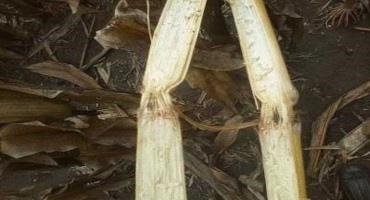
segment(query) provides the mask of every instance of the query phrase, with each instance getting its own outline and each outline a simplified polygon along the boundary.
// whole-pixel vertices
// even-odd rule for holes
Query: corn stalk
[[[237,29],[250,83],[254,94],[261,103],[261,118],[259,128],[259,137],[261,146],[268,199],[273,200],[291,200],[306,199],[305,180],[300,139],[300,123],[294,111],[293,107],[296,103],[298,99],[298,93],[291,82],[280,50],[265,8],[262,0],[229,0],[234,17]]]
[[[182,142],[180,124],[176,113],[173,106],[169,92],[181,82],[183,81],[187,72],[199,30],[202,16],[205,8],[206,0],[167,0],[166,4],[154,34],[152,43],[150,49],[143,81],[143,90],[140,107],[138,113],[138,134],[136,162],[136,200],[182,200],[186,198]]]

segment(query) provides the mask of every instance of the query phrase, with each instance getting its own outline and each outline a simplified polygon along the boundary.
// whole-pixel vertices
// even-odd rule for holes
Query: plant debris
[[[319,147],[323,145],[325,138],[327,129],[332,118],[337,111],[347,105],[353,101],[360,99],[369,95],[370,93],[370,82],[367,82],[350,91],[341,97],[327,108],[325,112],[321,114],[319,118],[316,121],[313,128],[313,133],[311,141],[311,147]],[[312,150],[310,153],[310,161],[308,166],[308,171],[311,176],[316,176],[318,170],[317,166],[320,156],[321,151],[319,150]]]
[[[0,199],[29,200],[64,200],[97,199],[102,200],[135,199],[135,161],[138,136],[138,111],[141,94],[145,89],[142,84],[152,37],[166,2],[162,0],[118,0],[114,1],[78,0],[1,0],[0,5]],[[313,199],[325,199],[366,198],[369,179],[366,171],[369,164],[369,118],[369,76],[369,44],[369,0],[324,1],[319,4],[313,1],[265,0],[265,4],[290,73],[295,77],[294,82],[300,93],[300,101],[297,107],[302,118],[303,144],[307,147],[304,153],[308,157],[307,170],[312,177],[307,184]],[[175,109],[174,116],[178,116],[182,131],[187,196],[189,200],[208,199],[242,199],[267,200],[260,144],[255,130],[261,128],[257,105],[262,103],[255,99],[250,88],[245,62],[229,2],[222,0],[208,0],[193,54],[189,60],[189,69],[184,81],[175,89],[169,91]],[[185,46],[184,41],[174,40],[173,45]],[[168,51],[168,60],[177,52]]]

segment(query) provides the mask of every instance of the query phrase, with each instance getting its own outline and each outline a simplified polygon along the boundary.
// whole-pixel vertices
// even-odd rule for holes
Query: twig
[[[84,18],[81,18],[81,22],[84,32],[87,38],[89,35],[89,29],[88,29],[86,24],[83,19]]]
[[[50,31],[44,36],[41,37],[41,41],[36,44],[32,49],[28,56],[29,58],[33,56],[39,52],[41,50],[45,48],[45,44],[49,45],[65,35],[73,29],[80,19],[81,15],[79,14],[74,14],[70,16],[69,16],[63,24],[58,26],[54,28]]]
[[[90,43],[90,41],[91,37],[90,37],[93,30],[93,28],[95,24],[95,20],[96,18],[94,14],[93,17],[91,24],[87,33],[87,39],[83,49],[79,65],[80,67],[80,69],[83,65],[86,55],[87,50]],[[83,22],[82,24],[84,24]],[[82,23],[82,20],[81,21]]]
[[[254,189],[250,186],[246,186],[246,187],[250,193],[251,192],[258,200],[265,200],[265,197],[259,192]]]
[[[318,11],[320,13],[324,11],[331,3],[333,0],[329,0],[321,7],[320,8]]]
[[[338,146],[334,145],[330,145],[329,146],[325,146],[309,147],[303,149],[305,150],[338,150],[342,149]]]
[[[84,71],[88,70],[91,66],[95,64],[103,57],[112,49],[110,48],[104,48],[102,51],[91,59],[90,60],[87,64],[83,65],[80,69],[83,71]]]
[[[178,109],[176,107],[176,110],[180,118],[184,119],[187,122],[195,127],[200,129],[202,130],[206,130],[215,132],[216,131],[229,130],[242,129],[251,127],[256,126],[259,124],[259,119],[257,119],[247,122],[239,123],[228,126],[216,126],[208,125],[201,123],[197,122],[189,117],[187,116]]]
[[[321,184],[319,184],[322,189],[326,194],[329,199],[333,200],[337,199],[335,197],[326,186],[320,183]]]
[[[201,95],[200,96],[197,101],[197,104],[200,104],[198,105],[202,104],[207,94],[206,92],[202,91]]]
[[[57,58],[54,54],[50,47],[49,43],[43,43],[43,47],[48,54],[51,58],[53,60],[57,62],[59,62]]]
[[[370,32],[370,28],[362,27],[355,27],[352,29],[356,30],[368,32]]]
[[[150,22],[151,24],[150,19],[150,4],[149,0],[146,0],[147,12],[147,24],[148,32],[150,40],[151,42],[152,40],[151,26]]]

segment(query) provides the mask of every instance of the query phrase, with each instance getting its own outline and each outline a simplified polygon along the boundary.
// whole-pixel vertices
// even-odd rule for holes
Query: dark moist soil
[[[290,70],[299,74],[302,79],[298,79],[294,82],[300,93],[300,100],[297,108],[302,112],[301,117],[303,124],[303,139],[304,147],[308,147],[310,143],[312,123],[328,106],[346,92],[359,86],[370,78],[370,32],[365,32],[354,30],[352,26],[369,27],[370,23],[370,16],[365,16],[358,24],[344,28],[338,28],[333,30],[329,30],[325,28],[316,28],[323,25],[316,22],[318,18],[317,11],[318,5],[323,5],[323,1],[316,5],[308,1],[300,0],[294,1],[298,12],[304,17],[305,29],[304,37],[295,50],[291,51],[286,60]],[[356,114],[366,119],[370,117],[370,97],[365,98],[354,102],[338,112],[330,124],[327,135],[326,142],[331,141],[337,141],[343,137],[345,132],[349,132],[361,123]],[[323,190],[319,187],[308,184],[309,191],[311,199],[325,199],[329,198]],[[307,157],[307,151],[303,154]]]
[[[292,75],[294,82],[300,93],[300,100],[297,106],[303,125],[303,146],[307,148],[310,144],[312,123],[325,109],[339,97],[364,82],[370,79],[370,32],[355,31],[351,27],[328,30],[316,21],[318,17],[316,10],[323,2],[317,4],[302,0],[294,1],[297,11],[304,19],[304,35],[301,41],[297,44],[295,49],[288,49],[285,56],[288,68]],[[109,54],[105,62],[112,66],[112,81],[106,84],[111,88],[119,91],[140,92],[138,77],[142,76],[144,63],[129,51],[125,50],[119,50]],[[366,119],[370,117],[370,98],[365,98],[351,104],[338,113],[331,124],[328,133],[328,140],[336,141],[343,137],[343,131],[348,132],[361,123],[354,113]],[[63,37],[63,41],[57,44],[51,44],[52,48],[57,50],[56,55],[60,61],[70,63],[76,66],[79,65],[81,53],[86,40],[81,24],[78,24],[72,32]],[[57,80],[38,76],[24,71],[18,63],[7,63],[0,64],[0,77],[7,79],[16,79],[32,83],[42,83],[48,86],[66,84]],[[252,158],[248,164],[242,161],[226,161],[221,158],[219,161],[221,166],[227,166],[221,169],[237,179],[242,174],[248,174],[254,170],[257,164]],[[215,194],[207,183],[195,177],[188,193],[188,200],[214,199]],[[308,179],[307,182],[310,199],[328,199],[326,193]],[[96,14],[96,24],[93,32],[102,28],[112,15],[111,9],[107,8],[107,12]],[[255,137],[250,138],[249,134],[241,134],[236,143],[232,146],[231,151],[246,148],[245,141],[256,141]],[[103,49],[92,39],[88,49],[85,63]],[[370,27],[370,17],[365,17],[355,26]],[[47,59],[47,55],[43,53],[31,61],[27,61],[24,65]],[[125,192],[118,192],[113,195],[115,199],[133,199],[127,197]],[[89,75],[96,76],[96,70],[88,70]],[[83,17],[87,23],[91,21],[91,17]],[[144,9],[143,4],[137,3],[139,7]],[[188,98],[194,98],[193,92]],[[117,77],[127,77],[123,80]],[[179,86],[186,89],[188,86]],[[51,23],[51,28],[56,23]],[[137,65],[133,70],[132,65]],[[308,152],[304,152],[305,158]],[[227,162],[228,165],[221,163]]]

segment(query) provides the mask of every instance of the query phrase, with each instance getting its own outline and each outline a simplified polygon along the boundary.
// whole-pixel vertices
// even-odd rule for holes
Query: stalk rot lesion
[[[169,119],[177,119],[177,113],[174,109],[174,105],[171,101],[171,97],[168,93],[162,92],[154,93],[150,92],[146,93],[144,92],[141,100],[141,104],[140,108],[141,108],[138,113],[139,117],[144,118],[149,118],[154,119],[158,117],[160,118]]]
[[[277,41],[262,0],[232,0],[231,5],[240,41],[241,47],[253,93],[261,103],[261,116],[259,128],[259,137],[261,146],[268,198],[276,200],[293,200],[306,198],[305,181],[300,140],[300,123],[293,108],[298,100],[298,93],[291,81],[288,73]]]
[[[168,0],[154,35],[144,78],[144,90],[138,116],[138,134],[136,180],[136,199],[186,200],[186,198],[180,124],[169,94],[170,89],[174,88],[185,78],[194,47],[206,1],[202,0]],[[300,123],[295,114],[293,107],[298,99],[298,93],[291,81],[262,0],[230,0],[230,3],[239,35],[241,47],[253,93],[261,103],[261,117],[259,135],[262,150],[267,192],[268,198],[272,200],[294,200],[306,198],[305,183],[300,138]],[[178,44],[179,38],[183,40]]]
[[[162,14],[154,34],[148,58],[146,69],[143,80],[143,90],[141,104],[138,113],[138,134],[136,174],[136,200],[186,200],[186,195],[182,142],[180,123],[175,109],[171,101],[170,91],[184,80],[186,74],[189,66],[200,27],[201,19],[204,11],[206,0],[168,0]]]

